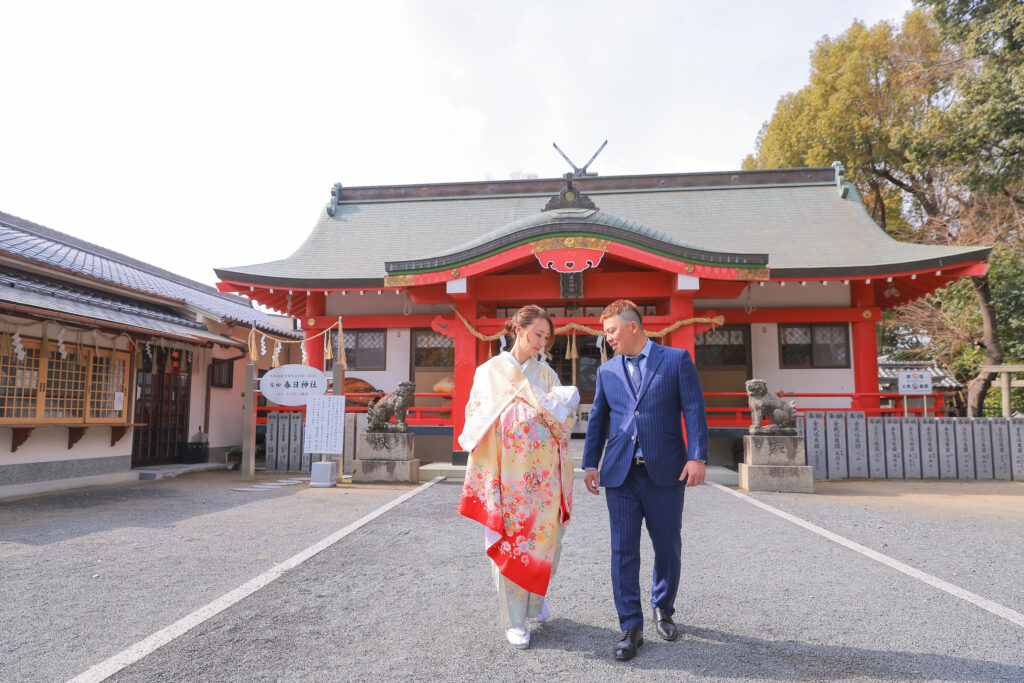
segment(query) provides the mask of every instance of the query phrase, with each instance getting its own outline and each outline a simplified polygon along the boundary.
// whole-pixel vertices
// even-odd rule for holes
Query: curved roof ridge
[[[544,211],[511,222],[459,245],[420,259],[388,262],[384,265],[388,272],[446,266],[455,259],[469,259],[517,242],[537,238],[548,232],[545,228],[569,227],[571,232],[587,232],[587,227],[599,226],[609,229],[600,231],[605,237],[624,239],[635,238],[643,246],[652,247],[657,245],[673,247],[673,255],[701,260],[723,260],[732,264],[764,267],[768,260],[768,254],[746,253],[710,248],[675,238],[635,220],[623,218],[597,209],[564,208]]]

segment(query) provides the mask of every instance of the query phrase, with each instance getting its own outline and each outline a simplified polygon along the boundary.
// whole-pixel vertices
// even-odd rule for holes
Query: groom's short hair
[[[601,322],[612,317],[618,317],[625,322],[636,322],[642,329],[642,318],[638,306],[630,300],[626,299],[619,299],[606,306],[602,312],[600,319]]]

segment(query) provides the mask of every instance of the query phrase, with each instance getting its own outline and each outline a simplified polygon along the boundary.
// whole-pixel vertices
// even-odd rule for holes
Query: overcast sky
[[[590,169],[602,175],[736,170],[780,96],[807,83],[810,51],[818,38],[843,32],[854,19],[900,21],[911,0],[636,1],[301,2],[61,2],[0,0],[0,209],[209,284],[216,281],[213,269],[285,258],[305,239],[336,181],[345,186],[504,179],[517,170],[554,178],[570,169],[551,147],[553,140],[582,165],[606,138],[610,143]]]

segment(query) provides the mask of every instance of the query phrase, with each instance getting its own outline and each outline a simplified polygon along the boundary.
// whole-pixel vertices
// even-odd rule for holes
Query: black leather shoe
[[[643,644],[643,629],[638,627],[623,630],[621,641],[616,643],[614,654],[616,660],[625,661],[633,658],[637,653],[638,648]]]
[[[654,619],[659,636],[666,641],[674,641],[677,636],[677,628],[670,615],[669,615],[659,608],[654,608]]]

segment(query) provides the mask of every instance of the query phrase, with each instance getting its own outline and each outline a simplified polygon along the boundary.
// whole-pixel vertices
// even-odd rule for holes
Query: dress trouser
[[[681,524],[685,487],[683,483],[664,487],[655,485],[643,465],[633,465],[621,486],[606,489],[606,499],[609,512],[611,536],[611,572],[615,603],[622,629],[643,627],[643,618],[639,580],[641,525],[645,520],[654,551],[654,560],[651,607],[663,609],[670,616],[674,611],[674,604],[681,572]]]
[[[532,593],[522,588],[512,581],[501,575],[496,564],[490,560],[492,574],[498,594],[499,610],[502,626],[506,629],[524,626],[527,618],[536,618],[544,602],[545,596]],[[559,523],[557,539],[552,563],[551,576],[555,577],[562,548],[562,541],[566,524]]]

